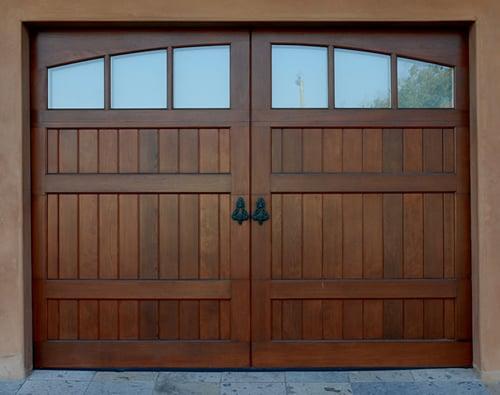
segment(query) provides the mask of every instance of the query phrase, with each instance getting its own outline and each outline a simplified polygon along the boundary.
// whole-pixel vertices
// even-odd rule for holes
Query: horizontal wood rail
[[[58,174],[56,175],[46,175],[44,178],[45,187],[40,187],[44,190],[34,191],[40,193],[231,193],[231,174]]]
[[[135,300],[141,299],[231,299],[231,281],[227,280],[108,280],[37,280],[34,284],[47,299],[131,299]]]
[[[375,174],[332,173],[328,174],[272,174],[271,179],[271,192],[276,193],[280,193],[295,192],[299,193],[316,192],[351,193],[376,192],[454,192],[458,191],[459,180],[455,174],[418,175],[404,174],[392,175],[394,174]]]
[[[78,341],[49,341],[35,344],[35,363],[46,368],[134,368],[155,368],[182,367],[213,368],[242,367],[249,366],[249,344],[244,342],[218,341],[163,341],[159,340],[149,341]]]
[[[270,281],[270,291],[272,299],[386,299],[429,298],[453,298],[457,296],[457,287],[467,280],[439,279],[436,280],[432,279],[370,280],[364,279],[362,280],[280,280]]]
[[[445,366],[468,367],[472,364],[472,342],[430,341],[402,342],[397,340],[393,342],[382,341],[374,342],[298,341],[288,342],[284,341],[274,342],[261,342],[253,344],[253,367],[272,367],[276,366],[287,367],[377,367],[432,367]]]

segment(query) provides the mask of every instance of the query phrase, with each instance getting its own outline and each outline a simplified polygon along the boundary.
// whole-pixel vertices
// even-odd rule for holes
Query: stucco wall
[[[22,22],[55,21],[250,21],[475,21],[471,33],[471,141],[473,194],[472,201],[474,332],[474,362],[487,378],[500,378],[500,260],[496,249],[500,239],[500,211],[497,207],[500,200],[500,113],[500,1],[496,0],[379,0],[250,0],[82,0],[78,1],[58,0],[0,0],[0,292],[0,377],[22,377],[31,367],[31,325],[29,209],[29,160],[27,70],[22,67],[22,60],[27,52],[27,37]]]

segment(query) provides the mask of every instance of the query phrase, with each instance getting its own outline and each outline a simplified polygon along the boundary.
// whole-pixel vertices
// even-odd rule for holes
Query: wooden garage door
[[[236,367],[249,365],[249,224],[240,225],[230,219],[237,197],[249,198],[249,43],[247,31],[170,31],[161,29],[133,31],[44,31],[34,36],[32,50],[33,253],[34,263],[35,367]],[[211,54],[202,50],[227,46],[225,58],[230,71],[230,103],[213,105],[214,109],[192,108],[204,106],[202,89],[181,95],[182,84],[189,86],[190,80],[177,82],[188,69],[179,62],[200,52],[207,62],[190,62],[190,66],[209,67]],[[103,80],[91,79],[82,85],[103,83],[103,109],[64,109],[65,105],[93,107],[78,81],[93,73],[86,65],[105,72]],[[161,89],[143,74],[154,72],[166,79],[168,90],[166,108],[133,109],[134,103],[124,103],[125,98],[146,108],[160,99],[141,101]],[[150,90],[142,97],[122,93],[119,84],[144,80]],[[52,70],[64,64],[82,66],[75,82],[69,76],[71,66],[46,81]],[[146,58],[144,71],[135,53],[146,55],[153,50],[152,63]],[[121,63],[113,56],[131,53],[130,63]],[[179,65],[173,64],[173,53],[178,49],[195,49],[176,56]],[[63,93],[72,82],[83,91]],[[133,77],[119,82],[120,72]],[[178,88],[179,93],[174,104],[172,91]],[[116,81],[116,97],[109,92]],[[166,60],[164,71],[156,67]],[[91,59],[97,63],[78,63]],[[123,87],[140,90],[141,86]],[[47,92],[48,82],[53,92]]]
[[[253,364],[259,367],[336,367],[466,366],[471,364],[471,329],[469,227],[469,147],[467,81],[467,51],[465,35],[447,31],[363,30],[343,29],[313,32],[264,30],[252,34],[252,199],[264,198],[272,220],[252,226],[252,320]],[[418,90],[407,92],[398,78],[404,79],[404,63],[415,60],[448,66],[444,70],[455,85],[455,90],[447,93],[452,99],[446,103],[434,103],[425,98],[418,102]],[[374,88],[373,78],[387,79],[387,97],[380,96],[370,104],[364,96],[357,104],[355,90],[365,94]],[[426,66],[416,62],[416,83],[430,86],[439,96],[445,88],[417,69]],[[429,109],[415,107],[442,107]]]

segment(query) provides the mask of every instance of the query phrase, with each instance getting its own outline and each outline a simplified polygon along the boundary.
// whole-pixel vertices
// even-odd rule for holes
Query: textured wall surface
[[[474,362],[487,378],[500,378],[500,261],[497,248],[500,237],[500,211],[497,206],[500,199],[500,112],[497,107],[500,102],[500,0],[406,0],[318,0],[305,2],[301,0],[106,0],[83,0],[76,2],[64,0],[0,0],[0,237],[0,377],[22,377],[31,367],[31,322],[29,208],[29,159],[27,71],[22,61],[27,52],[27,35],[22,22],[48,21],[131,21],[142,22],[163,21],[343,21],[474,21],[471,33],[471,173],[473,185],[472,205],[474,330]]]

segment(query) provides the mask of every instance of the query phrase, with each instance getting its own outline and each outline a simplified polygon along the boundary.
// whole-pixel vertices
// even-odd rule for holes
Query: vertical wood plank
[[[199,161],[200,173],[217,173],[219,170],[219,134],[217,129],[200,129],[199,134]]]
[[[419,299],[414,299],[410,300],[404,300],[404,339],[422,339],[423,337],[424,331],[423,327],[424,323],[424,304],[423,300]]]
[[[200,260],[200,278],[205,279],[219,279],[219,200],[217,195],[203,194],[199,196],[200,214],[200,244],[199,248]]]
[[[361,129],[343,129],[343,139],[342,158],[343,172],[362,172],[363,154],[363,134]]]
[[[180,339],[185,340],[192,340],[199,339],[200,335],[199,305],[199,301],[180,301]]]
[[[162,173],[177,173],[179,170],[179,134],[178,129],[159,129],[159,171]]]
[[[220,303],[220,340],[229,340],[231,337],[231,302],[228,300],[221,300]]]
[[[141,173],[157,173],[159,167],[158,150],[158,131],[155,129],[139,129],[139,169]]]
[[[283,227],[282,206],[282,194],[274,194],[271,196],[272,202],[272,217],[271,221],[272,231],[271,237],[272,259],[271,275],[273,279],[282,279],[282,231]]]
[[[118,277],[118,210],[117,195],[99,195],[99,277],[102,279],[114,279]]]
[[[382,147],[383,149],[382,140],[382,129],[363,129],[363,135],[362,140],[363,154],[362,163],[364,172],[371,172],[378,173],[382,171]]]
[[[429,339],[440,339],[444,338],[444,311],[443,300],[437,299],[429,299],[424,301],[424,338]]]
[[[55,129],[47,129],[47,173],[51,174],[59,172],[59,130]]]
[[[79,303],[79,317],[78,321],[79,327],[79,339],[84,340],[94,340],[98,339],[99,320],[98,301],[94,300],[80,300]]]
[[[137,195],[133,194],[129,195],[124,194],[119,196],[119,249],[120,253],[119,268],[119,274],[121,279],[131,279],[138,278],[139,272],[139,199]]]
[[[79,130],[79,141],[78,146],[79,150],[78,154],[79,162],[79,173],[97,173],[98,165],[98,137],[97,130],[93,129],[86,129],[84,130]]]
[[[322,277],[322,253],[323,249],[322,240],[322,194],[308,194],[303,196],[303,248],[302,271],[304,279],[318,279]]]
[[[455,278],[455,198],[454,194],[446,193],[448,194],[443,194],[443,248],[444,270],[444,278]]]
[[[74,340],[78,339],[78,300],[59,300],[59,311],[60,315],[59,320],[59,340]]]
[[[136,173],[138,170],[139,162],[138,131],[135,129],[121,129],[119,132],[119,173]]]
[[[322,300],[303,300],[303,320],[302,318],[303,325],[303,339],[308,340],[319,340],[323,338],[322,313]]]
[[[342,129],[324,129],[323,132],[323,172],[342,172]]]
[[[363,300],[343,300],[343,338],[347,340],[348,339],[362,339],[363,335]]]
[[[282,303],[282,313],[283,311],[282,326],[283,326],[282,331],[283,340],[295,340],[302,339],[302,300],[284,300]]]
[[[405,194],[403,198],[404,212],[403,229],[404,237],[404,278],[423,278],[423,205],[422,194]]]
[[[443,172],[443,134],[441,129],[423,129],[423,167],[425,172]]]
[[[443,278],[443,259],[444,255],[443,246],[443,194],[424,194],[424,278]]]
[[[139,338],[139,327],[138,323],[139,321],[138,317],[139,309],[137,301],[129,300],[119,301],[119,338],[122,340],[133,340]]]
[[[159,270],[160,278],[165,279],[174,279],[178,278],[179,272],[179,226],[179,204],[178,195],[169,194],[159,196],[159,238],[160,242],[159,247]]]
[[[78,278],[78,195],[60,195],[59,200],[59,278],[64,279],[74,279]]]
[[[231,230],[231,202],[230,195],[219,195],[219,228],[220,238],[219,236],[220,244],[220,279],[228,279],[231,275],[231,238],[230,234]]]
[[[111,129],[104,129],[99,131],[99,173],[117,173],[118,169],[118,139],[117,130]]]
[[[180,217],[179,240],[179,277],[182,279],[197,279],[199,276],[199,264],[198,260],[199,254],[199,199],[198,195],[179,195],[179,213]]]
[[[151,340],[158,339],[159,335],[159,328],[158,305],[158,301],[139,301],[139,338],[143,340]]]
[[[401,339],[403,336],[403,300],[384,300],[384,339]]]
[[[271,131],[271,167],[273,173],[280,173],[283,171],[282,166],[282,129],[274,128]]]
[[[403,160],[402,129],[383,129],[383,171],[389,173],[398,173],[402,171],[403,167]]]
[[[200,339],[205,340],[215,340],[219,339],[219,302],[215,300],[205,300],[200,302]]]
[[[404,129],[403,134],[404,132],[404,165],[403,167],[405,172],[422,172],[422,162],[423,158],[422,147],[422,129]]]
[[[363,206],[362,210],[363,216],[363,278],[383,278],[383,231],[382,194],[363,194]]]
[[[83,194],[79,196],[79,229],[78,233],[79,237],[79,278],[86,279],[94,279],[98,278],[98,195],[85,195]]]
[[[271,308],[272,309],[271,314],[272,314],[271,333],[272,340],[282,340],[282,300],[271,300],[272,305]]]
[[[159,302],[159,338],[163,340],[175,340],[179,338],[179,302],[176,300],[164,300]]]
[[[99,303],[99,339],[104,340],[118,340],[118,319],[119,315],[118,306],[118,301],[114,300],[100,300]],[[127,322],[128,325],[136,326],[136,323],[132,322]]]
[[[363,274],[363,252],[362,248],[363,242],[363,203],[361,194],[343,195],[343,217],[342,221],[343,225],[343,278],[362,278]]]
[[[298,194],[291,194],[289,195],[283,195],[283,212],[288,213],[283,218],[283,263],[282,274],[284,279],[298,279],[302,278],[302,215],[302,196]]]
[[[199,156],[198,139],[199,137],[197,129],[183,129],[179,131],[179,165],[181,173],[198,173],[199,169]]]
[[[303,172],[308,173],[317,173],[322,171],[322,129],[308,129],[303,131]]]
[[[382,339],[384,330],[383,323],[383,300],[363,300],[363,339]]]
[[[444,338],[449,339],[455,339],[455,301],[452,299],[445,299],[444,302]]]
[[[158,195],[144,195],[139,196],[139,243],[140,247],[139,251],[140,255],[139,272],[139,277],[143,279],[154,279],[158,278]]]
[[[78,141],[77,130],[71,129],[63,129],[59,131],[59,173],[76,173],[78,170]]]
[[[383,201],[383,212],[384,216],[383,221],[384,249],[384,278],[401,278],[403,273],[403,207],[401,194],[384,194]]]
[[[302,133],[303,133],[301,129],[284,129],[282,136],[282,171],[286,173],[293,172],[298,172],[302,171],[302,155],[303,151],[302,138]]]
[[[455,133],[454,129],[443,129],[443,172],[453,173],[455,170]]]
[[[50,340],[59,340],[59,329],[60,325],[59,320],[60,315],[59,308],[59,300],[47,300],[47,338]]]
[[[325,300],[322,302],[323,314],[323,339],[328,340],[343,339],[343,302],[340,300]]]
[[[230,133],[230,129],[219,129],[219,173],[231,173],[231,144],[230,139],[231,135]]]
[[[342,278],[342,270],[343,254],[342,247],[343,243],[342,220],[343,216],[342,201],[342,195],[338,194],[329,194],[323,196],[323,276],[327,279],[337,279]]]
[[[55,279],[59,277],[59,196],[50,194],[47,197],[47,279]]]

